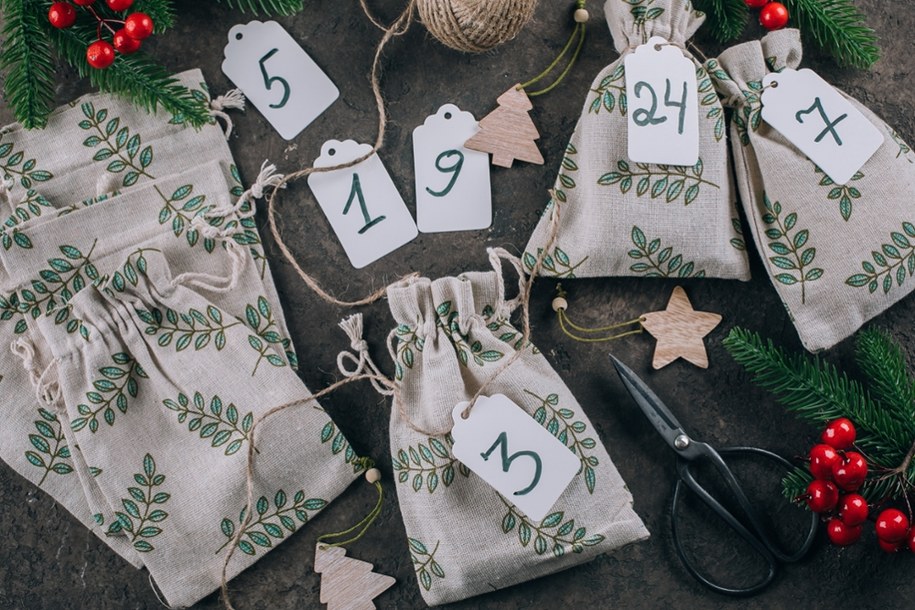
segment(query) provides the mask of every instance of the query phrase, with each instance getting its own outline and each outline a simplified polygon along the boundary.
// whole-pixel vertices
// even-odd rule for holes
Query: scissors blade
[[[610,358],[625,387],[646,416],[669,445],[676,451],[682,451],[675,444],[675,439],[679,436],[685,434],[682,427],[678,421],[661,400],[635,372],[611,354]]]

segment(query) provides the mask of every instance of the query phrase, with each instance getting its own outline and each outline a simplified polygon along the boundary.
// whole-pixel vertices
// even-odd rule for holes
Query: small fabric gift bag
[[[526,248],[523,261],[528,272],[533,272],[539,251],[547,249],[541,274],[560,278],[623,276],[652,277],[712,277],[747,280],[750,274],[742,241],[725,135],[724,112],[706,70],[684,46],[706,19],[688,0],[659,0],[645,3],[628,0],[606,0],[605,13],[620,58],[603,69],[594,80],[583,107],[582,115],[568,144],[550,200]],[[697,78],[699,133],[699,161],[692,167],[635,163],[629,157],[627,142],[629,112],[635,111],[634,101],[628,99],[624,58],[655,36],[663,38],[694,64]]]
[[[544,519],[535,522],[456,459],[452,451],[452,412],[460,402],[469,401],[521,344],[522,336],[508,320],[517,303],[506,298],[499,258],[491,252],[494,270],[438,279],[419,278],[390,287],[387,292],[395,324],[392,351],[400,390],[396,395],[389,432],[398,496],[421,593],[430,606],[453,602],[566,569],[649,535],[632,508],[632,498],[583,409],[544,357],[532,345],[484,388],[486,396],[504,394],[569,449],[580,462],[580,470]],[[513,259],[521,274],[520,262]]]
[[[779,131],[762,119],[763,78],[771,72],[798,68],[803,51],[797,29],[772,32],[761,40],[734,46],[707,64],[718,89],[734,107],[731,136],[738,187],[756,246],[781,300],[787,308],[805,347],[812,351],[828,348],[854,333],[862,325],[910,293],[915,286],[915,213],[911,210],[915,188],[915,157],[896,131],[859,102],[839,92],[875,126],[884,140],[879,149],[846,184],[837,184]]]

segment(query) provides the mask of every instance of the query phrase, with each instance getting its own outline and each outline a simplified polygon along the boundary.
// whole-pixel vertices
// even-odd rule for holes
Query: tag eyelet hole
[[[469,419],[469,415],[470,416],[467,410],[464,410],[463,412],[462,410],[461,417],[464,421],[465,420]]]
[[[243,35],[242,33],[238,33],[235,35],[235,39],[237,40],[241,40],[243,39]]]
[[[773,81],[770,83],[770,87],[773,88],[778,88],[779,84],[778,81]]]
[[[336,154],[336,150],[332,148],[328,150],[328,154],[329,156],[333,156]]]
[[[446,120],[450,120],[452,118],[452,114],[450,112],[446,112],[444,115],[444,117]]]
[[[663,46],[664,45],[659,44],[655,44],[654,46],[654,50],[657,52],[659,52],[662,50]]]

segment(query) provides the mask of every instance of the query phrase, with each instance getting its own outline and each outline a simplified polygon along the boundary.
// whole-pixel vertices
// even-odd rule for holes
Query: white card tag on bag
[[[454,426],[451,433],[454,440],[453,455],[531,519],[538,522],[546,516],[581,468],[581,460],[561,442],[506,396],[499,394],[489,397],[480,397],[466,419],[462,416],[469,402],[459,403],[453,411]]]
[[[264,22],[252,21],[246,24],[234,26],[229,32],[229,43],[224,49],[223,71],[265,117],[284,139],[291,140],[331,105],[340,96],[337,87],[281,25],[274,21]]]
[[[308,179],[308,184],[355,268],[360,269],[413,240],[418,234],[416,224],[386,169],[376,153],[353,167],[323,173],[312,173]],[[320,156],[314,163],[315,167],[329,167],[352,161],[371,151],[371,146],[350,140],[343,141],[329,140],[322,147]]]
[[[428,233],[485,229],[492,224],[492,206],[489,157],[486,153],[465,148],[463,143],[477,133],[479,125],[471,113],[462,111],[454,104],[446,104],[413,131],[414,161],[416,182],[417,224],[420,231]]]
[[[653,37],[625,57],[625,73],[628,107],[628,156],[634,162],[683,166],[693,166],[699,161],[699,132],[696,66],[684,55],[682,50],[660,37]]]
[[[785,69],[780,72],[768,74],[763,80],[762,118],[799,149],[838,185],[847,184],[882,145],[885,139],[882,133],[838,91],[810,69],[797,70]]]

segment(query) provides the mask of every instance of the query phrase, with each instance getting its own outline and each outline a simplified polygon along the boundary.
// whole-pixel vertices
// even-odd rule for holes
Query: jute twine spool
[[[432,35],[446,46],[462,52],[478,53],[487,51],[516,37],[533,15],[538,0],[418,0],[417,7],[421,21]]]

